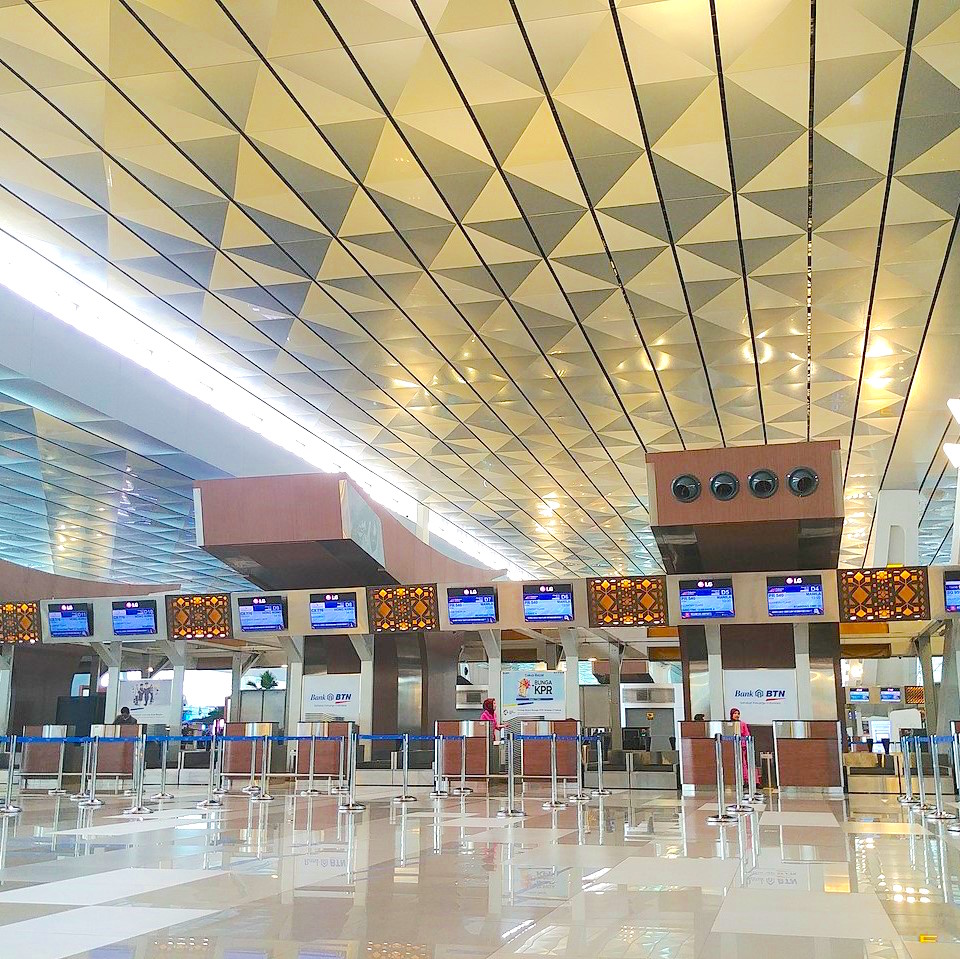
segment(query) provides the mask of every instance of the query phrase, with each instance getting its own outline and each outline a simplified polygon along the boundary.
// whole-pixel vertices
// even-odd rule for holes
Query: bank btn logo
[[[737,689],[734,693],[734,698],[756,703],[781,703],[786,701],[786,690],[780,689],[773,689],[767,690],[759,688],[754,690],[747,690]]]
[[[328,702],[336,704],[345,704],[351,702],[352,698],[352,693],[348,692],[331,692],[327,693],[315,693],[311,694],[311,701],[324,702]]]

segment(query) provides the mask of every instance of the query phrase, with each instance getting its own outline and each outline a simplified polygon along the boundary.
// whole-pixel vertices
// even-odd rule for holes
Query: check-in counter
[[[727,738],[739,732],[739,726],[730,722],[714,721],[681,721],[680,726],[680,748],[681,782],[684,787],[716,789],[717,779],[715,738],[718,733]],[[728,785],[734,785],[734,744],[730,741],[723,741],[722,748],[724,782]]]
[[[21,760],[21,780],[25,788],[29,788],[30,779],[55,780],[59,771],[61,745],[64,751],[64,770],[67,775],[76,775],[80,767],[83,747],[77,744],[54,742],[25,742],[22,749]],[[28,738],[62,739],[67,736],[67,725],[31,725],[23,727],[23,737]]]
[[[307,777],[310,772],[310,754],[312,745],[314,754],[313,769],[314,776],[336,778],[340,775],[342,751],[344,775],[346,771],[347,738],[351,724],[343,721],[324,721],[322,722],[298,722],[296,737],[321,737],[314,741],[298,740],[295,755],[295,763],[294,772],[297,777]],[[249,773],[249,750],[247,760]]]
[[[551,779],[551,742],[545,738],[541,740],[520,740],[519,758],[520,772],[524,779]],[[566,720],[522,720],[520,724],[520,733],[524,736],[548,736],[555,734],[559,737],[574,737],[578,735],[579,723],[576,719]],[[557,779],[575,780],[577,775],[578,750],[576,741],[562,740],[556,743]]]
[[[223,775],[228,782],[245,778],[249,779],[251,771],[251,759],[253,755],[253,767],[258,783],[261,772],[263,752],[263,737],[275,735],[275,723],[227,723],[223,734],[228,737],[256,737],[258,741],[226,741],[223,745]]]
[[[104,724],[91,725],[91,736],[103,739],[121,739],[130,741],[118,742],[100,742],[97,746],[97,777],[111,776],[123,779],[133,779],[135,741],[142,733],[143,727],[136,725]]]
[[[444,740],[443,747],[443,771],[451,786],[456,786],[460,779],[462,766],[465,765],[465,779],[475,791],[486,792],[490,774],[490,740],[492,733],[492,726],[491,722],[450,720],[436,722],[436,735],[463,738]]]
[[[795,721],[774,721],[774,759],[780,788],[794,788],[808,790],[839,790],[843,787],[842,766],[842,744],[840,723],[836,721]]]

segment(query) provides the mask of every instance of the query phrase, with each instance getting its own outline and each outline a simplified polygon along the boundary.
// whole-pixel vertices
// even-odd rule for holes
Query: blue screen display
[[[134,636],[157,635],[157,608],[156,601],[150,600],[131,600],[112,602],[112,624],[113,634],[117,636]]]
[[[689,619],[729,618],[735,616],[732,579],[717,579],[683,580],[679,581],[679,593],[681,618]]]
[[[281,595],[271,596],[242,597],[238,599],[238,608],[241,632],[270,632],[281,631],[286,628],[286,601]]]
[[[848,701],[852,703],[868,703],[870,700],[870,692],[869,688],[863,687],[856,687],[848,689]]]
[[[331,592],[323,594],[310,594],[310,620],[311,628],[316,630],[325,629],[353,629],[357,627],[357,603],[356,594],[352,592],[344,593]]]
[[[51,637],[63,638],[74,637],[88,637],[92,635],[93,627],[93,617],[91,604],[85,603],[73,603],[71,604],[49,604],[48,609],[48,623]]]
[[[890,703],[900,703],[902,698],[902,691],[900,688],[888,687],[880,689],[880,701]]]
[[[491,624],[497,622],[497,594],[494,586],[480,587],[447,588],[447,597],[448,617],[452,625]]]
[[[523,598],[524,620],[528,622],[568,622],[573,620],[574,610],[572,584],[530,584],[523,586]]]
[[[944,574],[944,593],[945,607],[947,612],[960,612],[960,570],[947,570]]]
[[[805,574],[783,577],[767,577],[767,598],[768,614],[772,617],[803,616],[818,616],[824,614],[823,590],[821,576],[813,574]]]

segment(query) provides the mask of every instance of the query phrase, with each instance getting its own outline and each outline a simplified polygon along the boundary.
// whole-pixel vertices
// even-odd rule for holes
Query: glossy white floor
[[[710,810],[704,798],[680,800],[675,794],[623,793],[591,806],[544,813],[540,799],[526,799],[526,820],[496,820],[497,799],[427,800],[401,810],[389,804],[390,789],[362,789],[365,813],[338,817],[335,800],[279,796],[267,805],[227,796],[222,812],[200,813],[193,807],[202,792],[190,788],[143,822],[117,818],[129,800],[108,798],[104,809],[82,813],[69,800],[25,797],[23,815],[0,822],[0,957],[141,959],[180,956],[226,959],[502,959],[518,956],[582,959],[808,959],[960,959],[960,840],[901,808],[893,798],[857,797],[839,801],[784,799],[724,830],[705,823]]]

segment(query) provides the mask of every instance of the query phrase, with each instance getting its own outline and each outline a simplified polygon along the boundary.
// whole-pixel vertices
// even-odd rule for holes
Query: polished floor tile
[[[761,827],[772,826],[788,826],[826,828],[835,828],[841,825],[832,813],[826,812],[813,812],[766,810],[760,817],[760,823]]]
[[[640,858],[633,857],[623,861],[597,880],[605,884],[650,888],[675,887],[693,887],[705,889],[726,890],[740,871],[740,860],[644,857]]]

